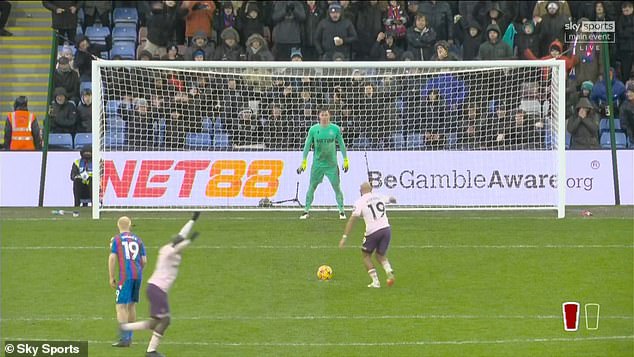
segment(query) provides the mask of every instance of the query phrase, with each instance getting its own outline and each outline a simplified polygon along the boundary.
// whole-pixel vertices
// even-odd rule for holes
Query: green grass
[[[571,208],[566,219],[556,220],[553,213],[521,212],[390,212],[394,238],[388,255],[398,276],[392,288],[368,289],[369,278],[362,265],[358,246],[363,225],[358,223],[346,249],[336,248],[344,223],[332,212],[315,212],[309,221],[297,220],[298,212],[204,212],[195,228],[203,234],[184,255],[179,276],[169,296],[174,319],[159,350],[169,356],[596,356],[632,356],[634,349],[633,274],[633,208],[593,208],[594,217],[584,218]],[[87,210],[79,218],[50,216],[50,209],[1,209],[1,338],[89,340],[90,356],[143,356],[150,332],[136,332],[131,349],[114,350],[109,345],[116,337],[113,290],[109,289],[106,265],[109,239],[115,232],[116,213],[106,213],[100,221],[92,221]],[[158,247],[178,231],[189,215],[185,213],[131,213],[135,231],[148,245],[149,266],[144,275],[146,281],[154,267]],[[586,331],[582,312],[579,332],[563,332],[561,304],[566,301],[601,304],[599,330]],[[321,263],[334,267],[334,281],[318,282],[315,273]],[[148,305],[144,287],[138,310],[140,319],[148,316]],[[385,273],[379,268],[381,281],[385,282]]]

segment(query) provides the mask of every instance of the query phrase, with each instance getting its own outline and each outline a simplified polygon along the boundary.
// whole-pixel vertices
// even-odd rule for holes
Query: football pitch
[[[396,285],[387,288],[383,269],[377,266],[383,288],[368,289],[370,280],[362,264],[360,248],[363,224],[358,222],[344,250],[337,247],[344,225],[335,212],[314,212],[309,220],[298,221],[299,212],[203,212],[195,228],[202,235],[185,251],[178,278],[169,295],[173,320],[158,350],[169,357],[210,356],[632,356],[634,349],[634,209],[630,207],[593,207],[593,217],[581,217],[581,208],[569,208],[565,219],[557,220],[554,212],[388,212],[394,235],[388,255],[396,274]],[[109,345],[116,340],[115,295],[108,283],[107,262],[109,240],[116,232],[117,212],[106,212],[98,222],[91,219],[89,210],[81,210],[81,217],[52,216],[50,209],[1,208],[1,339],[6,340],[88,340],[90,356],[144,356],[150,332],[135,332],[131,348],[115,349]],[[133,229],[147,245],[149,262],[143,276],[146,282],[154,268],[158,249],[188,220],[189,213],[126,212],[133,220]],[[582,304],[578,332],[563,331],[562,302],[576,301]],[[324,263],[334,269],[333,281],[318,282],[315,270]],[[593,314],[586,322],[584,306],[591,303],[601,304],[597,330],[587,330],[597,324]],[[137,311],[141,320],[149,315],[144,283]]]

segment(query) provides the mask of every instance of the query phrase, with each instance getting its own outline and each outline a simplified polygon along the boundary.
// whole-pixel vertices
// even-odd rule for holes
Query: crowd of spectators
[[[603,68],[609,66],[613,90],[614,112],[631,140],[634,123],[634,77],[631,72],[634,48],[633,1],[290,1],[140,1],[134,2],[139,15],[139,27],[148,33],[138,45],[137,58],[147,60],[252,61],[431,61],[529,59],[562,59],[566,61],[566,117],[573,148],[599,148],[599,119],[607,115],[607,94]],[[364,80],[348,85],[319,82],[316,78],[283,76],[268,83],[253,83],[238,76],[188,78],[183,72],[160,75],[149,72],[135,76],[137,92],[121,90],[105,98],[122,105],[111,117],[127,121],[129,145],[155,147],[157,140],[140,144],[151,130],[162,130],[160,145],[183,150],[187,131],[205,130],[204,117],[221,122],[233,146],[256,144],[270,147],[269,139],[283,144],[275,148],[298,149],[297,135],[316,119],[315,106],[325,103],[335,108],[334,122],[341,125],[349,141],[374,147],[395,147],[399,135],[422,134],[426,148],[547,148],[552,142],[547,133],[551,118],[548,110],[541,108],[548,99],[548,71],[537,76],[519,71],[493,74],[508,85],[450,74],[404,80],[381,77],[381,81],[401,81],[392,85]],[[99,21],[104,26],[111,26],[109,15],[114,7],[127,7],[132,3],[123,1],[43,1],[53,14],[53,26],[76,51],[74,55],[61,55],[54,77],[56,97],[51,109],[53,121],[51,127],[64,132],[86,130],[91,110],[79,110],[80,104],[91,106],[79,84],[90,79],[90,61],[100,58],[109,45],[94,45],[84,36],[76,38],[77,10],[84,9],[83,29]],[[608,45],[610,63],[605,63],[598,43],[573,40],[579,38],[569,25],[601,20],[616,21],[615,43]],[[76,105],[73,126],[64,123],[62,97]],[[460,82],[464,89],[458,101],[455,92],[446,93],[442,81]],[[126,77],[105,78],[104,89],[121,88],[119,81]],[[270,139],[264,133],[275,128],[283,137]],[[371,132],[362,132],[364,128],[383,128],[382,138]],[[537,111],[526,103],[539,102]],[[483,82],[495,88],[480,88]]]

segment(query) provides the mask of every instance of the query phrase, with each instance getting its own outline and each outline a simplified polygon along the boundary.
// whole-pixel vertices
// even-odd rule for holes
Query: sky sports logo
[[[585,21],[580,24],[570,22],[564,25],[565,35],[565,43],[573,44],[584,43],[598,43],[602,42],[609,43],[615,43],[615,21]]]

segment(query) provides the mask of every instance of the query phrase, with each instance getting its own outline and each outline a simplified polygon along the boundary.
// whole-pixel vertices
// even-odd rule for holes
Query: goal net
[[[318,121],[318,110],[326,105],[332,122],[341,127],[351,165],[350,172],[341,175],[345,203],[348,207],[358,198],[358,184],[368,179],[376,190],[396,196],[402,209],[555,209],[562,218],[564,213],[564,72],[563,61],[401,62],[204,62],[93,61],[93,149],[96,162],[94,196],[101,199],[93,208],[96,219],[100,211],[115,210],[270,209],[299,209],[297,199],[304,203],[310,172],[297,175],[307,130]],[[336,203],[329,183],[322,184],[315,193],[314,208],[332,208]]]

